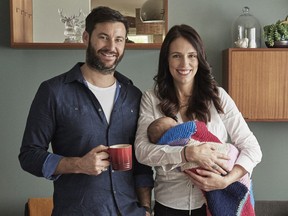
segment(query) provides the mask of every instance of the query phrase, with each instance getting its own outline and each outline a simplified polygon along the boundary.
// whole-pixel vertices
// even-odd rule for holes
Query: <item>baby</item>
[[[204,142],[209,143],[215,146],[216,150],[227,155],[229,151],[237,156],[238,155],[238,151],[235,146],[227,143],[222,144],[218,138],[210,132],[208,130],[204,122],[198,121],[191,121],[179,124],[171,117],[160,117],[152,122],[148,127],[147,130],[148,137],[151,143],[163,145],[177,146],[194,145],[199,145]],[[181,166],[181,171],[198,167],[197,163],[193,162],[188,162]],[[229,169],[233,167],[234,163],[230,162]]]

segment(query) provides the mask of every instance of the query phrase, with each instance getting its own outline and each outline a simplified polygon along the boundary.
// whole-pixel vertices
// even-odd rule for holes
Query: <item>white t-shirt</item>
[[[88,82],[87,83],[88,87],[93,93],[98,100],[104,112],[108,123],[109,123],[111,114],[113,107],[115,98],[116,90],[116,81],[113,85],[106,88],[104,88],[98,87]]]

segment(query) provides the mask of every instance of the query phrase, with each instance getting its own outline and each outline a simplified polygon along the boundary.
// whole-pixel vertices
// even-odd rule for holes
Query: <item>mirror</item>
[[[128,20],[130,26],[129,30],[128,39],[126,46],[127,49],[149,49],[160,48],[162,42],[167,32],[167,22],[168,0],[87,0],[83,1],[75,0],[34,0],[10,0],[11,45],[12,48],[84,48],[81,38],[85,21],[85,17],[89,12],[93,8],[101,5],[110,7],[121,12]],[[67,27],[64,22],[73,18],[78,22],[77,28],[78,36],[76,41],[74,36],[74,40],[67,40],[67,35],[70,34]],[[149,15],[158,6],[154,6],[147,5],[158,1],[162,9],[156,10],[162,12],[157,17],[162,17],[153,20],[149,20]],[[73,32],[76,29],[74,23]],[[66,29],[66,35],[63,34]]]

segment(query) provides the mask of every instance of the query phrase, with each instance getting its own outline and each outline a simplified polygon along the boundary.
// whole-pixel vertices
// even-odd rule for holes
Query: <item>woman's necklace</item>
[[[186,110],[189,105],[189,97],[191,96],[187,96],[183,95],[182,97],[179,97],[179,109],[181,110],[185,109]]]

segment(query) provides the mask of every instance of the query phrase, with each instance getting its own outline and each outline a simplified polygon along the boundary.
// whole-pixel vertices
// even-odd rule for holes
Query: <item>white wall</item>
[[[80,8],[86,14],[88,14],[90,10],[90,0],[33,0],[33,38],[34,42],[59,42],[64,41],[65,37],[64,36],[64,24],[60,20],[60,16],[57,9],[63,9],[63,15],[69,17],[73,15],[78,15]],[[80,19],[85,19],[81,14]]]

